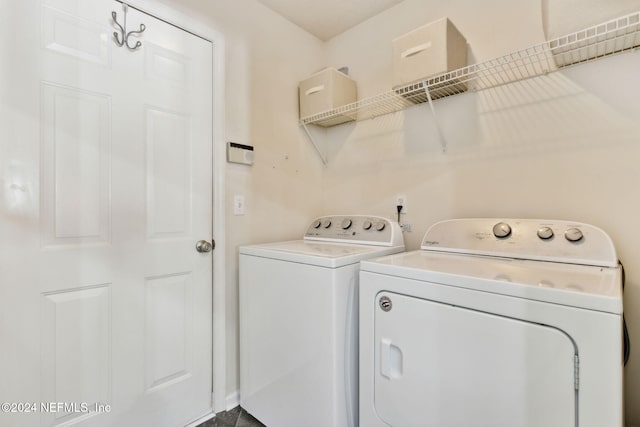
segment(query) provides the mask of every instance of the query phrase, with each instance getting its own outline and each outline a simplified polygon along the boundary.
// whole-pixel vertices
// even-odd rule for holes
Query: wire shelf
[[[572,65],[587,62],[626,51],[640,46],[640,11],[524,49],[483,62],[431,77],[426,80],[404,86],[333,109],[299,119],[301,125],[305,126],[311,124],[327,127],[355,120],[364,120],[399,111],[414,105],[438,99],[472,90],[478,91],[545,74]]]

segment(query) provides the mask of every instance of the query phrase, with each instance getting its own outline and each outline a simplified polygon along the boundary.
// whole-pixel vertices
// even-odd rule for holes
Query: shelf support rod
[[[320,149],[315,139],[312,135],[305,122],[302,121],[300,122],[304,130],[312,144],[316,150],[322,161],[324,166],[327,166],[327,159]]]
[[[423,81],[423,85],[428,102],[431,112],[441,145],[443,154],[447,154],[447,144],[445,139],[441,128],[438,121],[433,103],[432,97],[431,97],[427,81]]]

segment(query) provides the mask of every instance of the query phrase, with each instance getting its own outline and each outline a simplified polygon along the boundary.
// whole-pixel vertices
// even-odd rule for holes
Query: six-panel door
[[[129,7],[126,21],[129,31],[144,23],[146,31],[136,39],[143,43],[136,51],[115,45],[111,12],[123,23],[123,6],[116,1],[34,0],[14,3],[4,12],[31,31],[15,33],[15,47],[0,51],[2,66],[2,139],[0,143],[0,177],[3,181],[0,209],[0,278],[0,336],[2,343],[0,402],[38,402],[38,409],[29,414],[1,413],[0,425],[22,426],[55,425],[67,422],[89,425],[175,426],[187,423],[211,411],[211,306],[212,254],[196,252],[195,245],[199,239],[211,239],[212,211],[212,48],[211,43]],[[40,408],[40,402],[56,404]]]

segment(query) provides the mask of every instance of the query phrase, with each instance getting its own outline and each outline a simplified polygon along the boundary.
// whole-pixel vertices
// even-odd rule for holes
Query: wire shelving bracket
[[[313,136],[307,124],[302,122],[301,123],[301,124],[307,136],[312,143],[322,161],[324,166],[328,165],[328,160],[326,155],[323,152],[318,144],[316,140]]]
[[[428,84],[426,81],[423,81],[424,90],[431,113],[434,120],[434,123],[437,131],[438,137],[442,147],[442,152],[445,153],[447,152],[447,147],[446,140],[439,124],[433,103],[433,100],[431,96]]]
[[[495,58],[434,76],[422,81],[393,89],[340,107],[302,118],[298,121],[305,129],[325,164],[327,160],[309,131],[307,125],[332,126],[345,122],[339,118],[345,116],[358,121],[365,120],[396,112],[418,104],[427,102],[435,119],[435,109],[432,103],[441,98],[469,91],[479,91],[543,75],[573,65],[588,62],[640,47],[640,11],[639,11],[582,30]],[[436,120],[436,126],[443,150],[446,153],[446,142],[441,129]]]

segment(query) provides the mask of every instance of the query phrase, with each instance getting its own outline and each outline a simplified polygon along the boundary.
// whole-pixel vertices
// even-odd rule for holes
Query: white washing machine
[[[621,272],[612,241],[603,231],[590,225],[565,221],[462,219],[437,223],[428,230],[419,250],[362,262],[360,277],[360,425],[364,427],[390,426],[399,427],[619,427],[623,426],[623,314]]]
[[[312,221],[302,240],[240,247],[240,390],[241,406],[267,426],[272,427],[357,427],[357,366],[358,274],[360,260],[398,253],[405,249],[399,225],[384,218],[372,216],[329,216]]]

